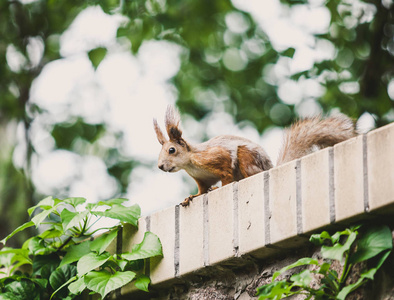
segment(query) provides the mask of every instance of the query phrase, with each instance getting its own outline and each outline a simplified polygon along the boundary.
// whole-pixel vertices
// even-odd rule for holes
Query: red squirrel
[[[169,140],[165,137],[158,124],[156,119],[153,120],[155,130],[158,140],[162,146],[158,161],[158,167],[165,172],[176,172],[183,169],[195,180],[198,186],[198,194],[188,196],[180,205],[187,206],[192,199],[211,190],[213,185],[221,180],[222,186],[270,169],[274,166],[267,154],[261,146],[245,138],[229,135],[223,135],[215,137],[201,144],[192,145],[183,139],[180,124],[180,114],[174,107],[169,105],[165,115],[165,125]],[[354,122],[344,114],[325,118],[318,116],[300,120],[287,129],[279,156],[277,166],[306,155],[317,149],[328,147],[356,136]]]

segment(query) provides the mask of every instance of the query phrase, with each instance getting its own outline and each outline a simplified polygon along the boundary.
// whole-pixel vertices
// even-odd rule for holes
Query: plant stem
[[[340,288],[341,288],[346,279],[349,272],[351,266],[348,266],[348,263],[349,255],[350,254],[346,253],[344,267],[343,266],[343,271],[339,280],[339,284]]]

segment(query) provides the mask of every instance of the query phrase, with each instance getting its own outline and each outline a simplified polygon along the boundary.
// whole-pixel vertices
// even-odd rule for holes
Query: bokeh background
[[[0,5],[0,231],[2,237],[27,220],[26,209],[47,195],[63,198],[73,196],[85,197],[91,202],[123,196],[140,205],[144,215],[182,201],[184,197],[196,191],[195,183],[183,172],[172,174],[161,172],[157,167],[157,157],[161,149],[152,128],[152,118],[156,117],[163,127],[163,115],[168,104],[175,104],[181,112],[185,139],[196,143],[220,134],[238,134],[261,144],[275,162],[283,129],[297,118],[317,114],[342,112],[357,120],[362,132],[394,121],[394,6],[392,0],[219,0],[88,0],[1,0]]]

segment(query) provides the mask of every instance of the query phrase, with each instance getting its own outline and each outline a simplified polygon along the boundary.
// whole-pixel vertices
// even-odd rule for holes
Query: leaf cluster
[[[30,227],[41,229],[41,233],[27,240],[20,249],[5,247],[0,251],[0,266],[6,276],[0,280],[0,300],[13,299],[21,300],[34,299],[73,299],[85,291],[98,294],[103,298],[109,293],[133,281],[136,287],[147,292],[150,279],[143,273],[144,259],[162,255],[162,247],[159,238],[151,232],[146,232],[141,243],[133,246],[130,253],[112,254],[107,251],[108,247],[113,243],[120,229],[127,223],[137,227],[140,214],[140,208],[137,204],[126,208],[123,204],[127,199],[113,199],[96,203],[87,203],[85,198],[68,198],[63,200],[47,197],[28,210],[30,217],[37,209],[41,210],[33,216],[30,221],[20,226],[0,241],[4,245],[14,235]],[[102,218],[114,219],[116,224],[106,228],[101,228],[94,229],[94,225]],[[93,236],[97,231],[107,230],[104,234],[100,235],[93,240]],[[24,273],[20,270],[32,270]]]
[[[382,265],[391,252],[393,245],[391,231],[387,226],[381,225],[362,228],[360,225],[331,235],[326,231],[311,236],[310,241],[317,245],[321,245],[321,253],[324,259],[322,263],[315,259],[311,258],[302,258],[290,265],[285,267],[274,273],[271,283],[261,286],[257,288],[257,296],[261,299],[279,299],[298,294],[305,295],[306,299],[326,300],[333,299],[344,300],[352,292],[364,284],[369,280],[373,280],[375,274]],[[361,273],[357,281],[350,284],[347,282],[353,266],[363,261],[367,267]],[[303,270],[292,275],[289,280],[274,281],[277,277],[287,271],[301,266],[315,266],[312,268]],[[315,289],[310,286],[312,280],[321,277],[319,289]],[[332,268],[334,261],[339,261],[343,267],[339,273]]]

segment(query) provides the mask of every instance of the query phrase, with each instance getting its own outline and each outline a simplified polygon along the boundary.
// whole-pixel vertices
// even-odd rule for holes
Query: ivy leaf
[[[144,236],[143,241],[139,244],[134,245],[132,248],[131,253],[125,253],[120,256],[123,258],[129,260],[134,260],[147,258],[162,255],[162,246],[160,241],[158,237],[154,234],[150,232],[146,232]]]
[[[104,270],[102,271],[94,271],[90,272],[84,276],[84,281],[87,287],[91,290],[101,295],[102,299],[110,292],[125,285],[134,279],[136,274],[131,271],[121,272],[117,272],[112,274]]]
[[[72,212],[66,209],[63,209],[61,213],[61,215],[63,230],[66,231],[70,228],[74,227],[79,225],[81,221],[83,221],[89,212],[90,211],[86,210],[81,212]]]
[[[111,256],[107,253],[104,253],[100,255],[91,252],[81,257],[77,264],[77,268],[78,274],[79,277],[86,274],[87,273],[92,270],[99,267],[105,263]]]
[[[134,283],[137,288],[143,291],[148,292],[149,292],[148,288],[151,281],[149,277],[145,275],[141,274],[142,275],[138,275]]]
[[[67,252],[63,258],[59,266],[60,267],[67,264],[70,264],[76,261],[81,260],[79,259],[89,253],[91,252],[90,247],[91,241],[85,241],[79,244],[73,245],[72,245],[67,248]]]
[[[129,200],[128,199],[122,198],[114,198],[116,199],[112,199],[103,201],[100,201],[96,204],[100,205],[104,205],[111,206],[111,207],[115,205],[121,205],[125,202]]]
[[[117,230],[113,230],[107,234],[104,234],[92,241],[90,247],[91,250],[94,251],[98,252],[98,254],[100,254],[106,250],[111,243],[116,237],[119,230],[119,228],[115,229]]]
[[[292,285],[289,283],[285,281],[277,281],[257,288],[257,293],[256,295],[261,297],[261,299],[282,299],[284,295],[285,297],[288,296],[292,295],[291,291]]]
[[[285,267],[278,271],[273,274],[272,281],[273,281],[281,274],[286,271],[299,266],[306,265],[317,265],[319,264],[317,260],[310,258],[302,258],[300,259],[294,263]]]
[[[120,205],[114,205],[109,209],[105,211],[92,211],[91,213],[97,216],[101,216],[110,218],[118,220],[121,222],[126,222],[131,224],[137,227],[138,225],[138,220],[141,214],[141,212],[140,208],[136,203],[135,205],[128,207],[127,207]]]
[[[19,281],[13,281],[7,284],[6,284],[4,289],[5,293],[10,298],[6,298],[4,299],[20,300],[31,299],[35,299],[39,294],[39,289],[37,289],[37,285],[33,282],[27,279],[22,279]]]
[[[85,203],[86,201],[86,199],[81,197],[69,197],[71,198],[67,198],[63,200],[63,202],[71,205],[75,208],[79,205]]]
[[[294,286],[305,287],[303,288],[308,288],[310,283],[312,280],[312,275],[310,270],[304,270],[298,274],[295,274],[291,276],[290,280],[294,282]]]
[[[101,62],[105,57],[107,52],[107,49],[102,47],[98,47],[88,52],[88,56],[95,70],[97,68]]]
[[[362,235],[358,242],[357,246],[357,250],[349,259],[349,263],[353,264],[367,260],[387,250],[391,250],[393,246],[391,230],[385,225],[381,225],[368,228],[366,232],[362,234]]]
[[[0,241],[4,246],[6,242],[6,241],[17,233],[24,230],[25,229],[34,226],[35,223],[32,221],[28,221],[30,222],[25,223],[17,228],[10,234]]]
[[[43,199],[36,205],[28,209],[28,213],[30,217],[31,216],[33,212],[34,212],[36,208],[40,207],[41,209],[46,210],[51,209],[55,204],[55,202],[52,196],[50,196]]]
[[[68,288],[72,294],[77,295],[81,293],[81,292],[85,290],[86,286],[85,282],[84,281],[84,277],[80,277],[79,279],[69,285]]]
[[[342,261],[345,252],[349,251],[357,236],[357,232],[351,232],[346,241],[343,245],[338,242],[332,246],[322,246],[321,251],[323,257],[327,259],[332,259],[340,261]]]
[[[75,277],[77,271],[75,266],[73,265],[65,265],[61,267],[52,272],[49,278],[49,282],[53,290],[57,291],[58,296],[61,298],[65,298],[68,294],[68,290],[63,287],[62,289],[61,287],[72,278]]]

